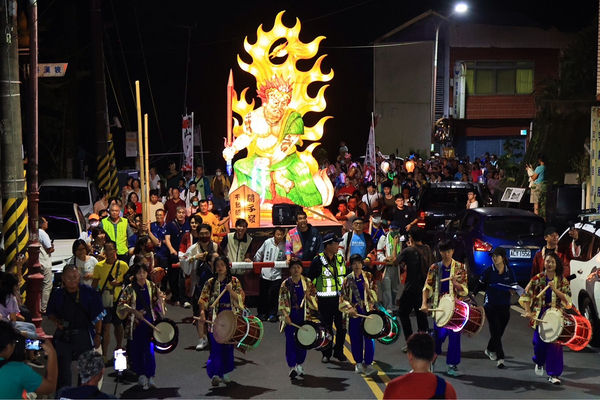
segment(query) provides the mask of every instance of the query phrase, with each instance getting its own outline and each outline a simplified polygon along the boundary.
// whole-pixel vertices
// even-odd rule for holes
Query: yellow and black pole
[[[0,31],[4,33],[0,41],[0,95],[2,99],[0,107],[0,132],[1,182],[4,247],[7,255],[6,270],[11,270],[19,252],[25,248],[28,240],[27,221],[27,201],[25,193],[25,179],[23,167],[22,146],[22,134],[20,100],[20,88],[18,58],[17,27],[17,0],[7,0],[0,3],[0,14],[7,18],[1,18]]]

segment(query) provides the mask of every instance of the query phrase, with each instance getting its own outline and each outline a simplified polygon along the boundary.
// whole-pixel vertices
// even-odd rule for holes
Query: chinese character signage
[[[247,221],[249,228],[256,228],[260,227],[260,198],[258,194],[247,186],[246,185],[242,185],[230,193],[230,227],[234,227],[237,220],[241,218]]]

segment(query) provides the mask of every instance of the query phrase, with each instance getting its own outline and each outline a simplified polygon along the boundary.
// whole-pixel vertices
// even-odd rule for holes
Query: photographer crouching
[[[23,391],[30,392],[34,392],[40,395],[47,395],[55,392],[56,388],[58,371],[57,356],[56,352],[50,340],[44,340],[42,347],[48,357],[47,361],[46,376],[44,378],[24,362],[25,358],[25,338],[14,328],[12,324],[6,321],[0,321],[0,398],[23,398]]]

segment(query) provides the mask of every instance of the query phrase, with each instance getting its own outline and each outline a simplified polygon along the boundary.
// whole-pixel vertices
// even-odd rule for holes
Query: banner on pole
[[[366,151],[364,163],[364,171],[366,181],[373,181],[375,179],[376,156],[375,153],[375,141],[374,120],[372,116],[372,121],[370,128],[368,141]]]
[[[600,107],[591,107],[591,119],[590,162],[591,192],[591,204],[592,208],[600,209]]]
[[[194,137],[193,139],[194,134],[193,113],[192,114],[183,116],[182,125],[182,139],[184,158],[183,164],[181,170],[184,171],[192,171],[193,169]]]

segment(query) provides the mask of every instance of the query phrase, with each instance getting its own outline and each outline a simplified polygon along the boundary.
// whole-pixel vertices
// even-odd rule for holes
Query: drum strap
[[[432,398],[430,399],[444,399],[445,397],[446,385],[446,381],[442,378],[436,375],[436,380],[437,380],[435,392]]]

